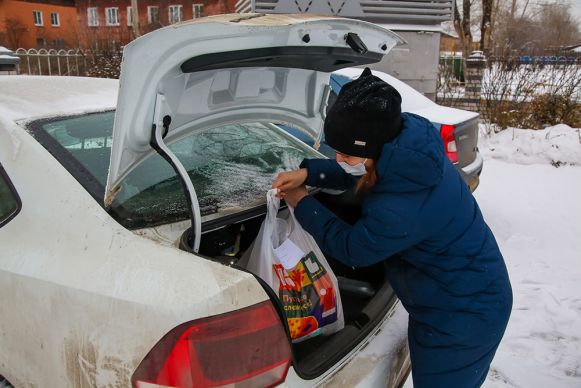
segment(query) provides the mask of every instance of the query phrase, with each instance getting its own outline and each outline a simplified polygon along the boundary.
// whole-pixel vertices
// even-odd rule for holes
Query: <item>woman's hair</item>
[[[371,190],[377,181],[376,165],[376,161],[372,159],[369,159],[369,164],[366,168],[367,172],[359,180],[356,185],[355,191],[356,195],[363,194]]]

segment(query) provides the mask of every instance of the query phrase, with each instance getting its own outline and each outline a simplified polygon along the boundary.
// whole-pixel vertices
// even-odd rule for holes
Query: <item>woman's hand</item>
[[[287,192],[291,190],[296,189],[300,186],[303,185],[307,178],[307,168],[302,168],[295,171],[283,172],[278,175],[272,185],[272,187],[278,189],[282,192]]]
[[[287,204],[292,207],[295,208],[299,201],[305,197],[308,196],[308,192],[305,186],[306,185],[302,185],[297,188],[285,191],[280,191],[278,195],[283,199],[284,199]]]

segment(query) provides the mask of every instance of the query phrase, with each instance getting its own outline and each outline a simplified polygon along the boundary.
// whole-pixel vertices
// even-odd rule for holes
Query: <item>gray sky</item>
[[[568,0],[568,1],[571,5],[571,9],[576,16],[580,23],[581,25],[581,0]]]

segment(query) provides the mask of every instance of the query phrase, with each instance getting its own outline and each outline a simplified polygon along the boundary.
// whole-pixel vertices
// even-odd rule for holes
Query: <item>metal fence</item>
[[[40,75],[82,76],[86,75],[87,69],[87,60],[92,53],[78,49],[61,50],[49,49],[30,49],[18,48],[14,55],[20,57],[19,74]]]

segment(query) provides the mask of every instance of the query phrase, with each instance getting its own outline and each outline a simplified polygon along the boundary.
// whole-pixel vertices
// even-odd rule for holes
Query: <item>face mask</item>
[[[365,162],[368,160],[366,158],[364,161],[355,165],[350,165],[345,162],[338,162],[338,163],[343,170],[347,173],[356,176],[361,176],[366,174]]]

